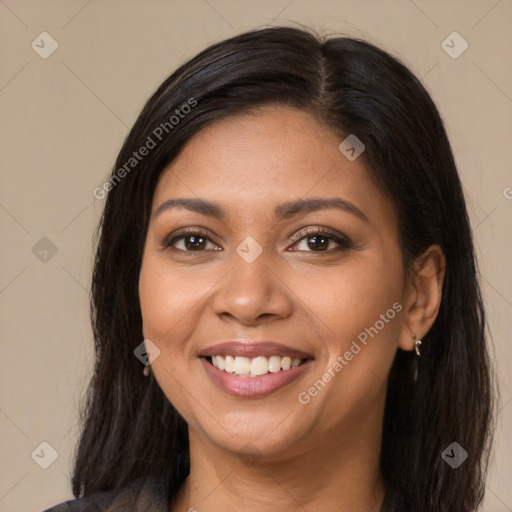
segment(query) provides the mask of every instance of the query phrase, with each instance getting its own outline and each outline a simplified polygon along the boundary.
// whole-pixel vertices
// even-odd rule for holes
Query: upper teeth
[[[217,355],[212,357],[212,364],[219,369],[229,373],[248,376],[258,376],[266,374],[269,372],[274,373],[284,370],[301,365],[302,359],[278,356],[272,356],[268,358],[264,356],[259,356],[255,358],[226,356]]]

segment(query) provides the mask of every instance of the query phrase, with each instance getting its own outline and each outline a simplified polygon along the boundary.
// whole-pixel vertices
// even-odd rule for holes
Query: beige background
[[[92,256],[92,234],[104,204],[93,197],[92,190],[103,183],[126,135],[147,97],[176,66],[210,43],[258,26],[297,23],[366,38],[402,58],[425,83],[445,119],[468,199],[502,395],[494,456],[483,510],[490,512],[512,511],[512,436],[512,390],[511,363],[512,273],[510,269],[512,201],[511,145],[512,91],[512,0],[423,1],[263,0],[256,2],[228,0],[151,1],[91,0],[78,1],[0,0],[0,163],[1,167],[0,220],[2,247],[0,271],[1,342],[0,411],[0,511],[35,512],[72,497],[69,484],[71,454],[77,438],[77,405],[90,374],[93,347],[88,314],[88,295]],[[445,52],[440,43],[456,30],[470,45],[456,60]],[[45,60],[30,46],[34,39],[40,53],[51,48],[49,38],[37,37],[45,30],[58,42],[58,49]],[[49,463],[52,449],[40,443],[47,441],[59,456],[46,470],[34,461]]]

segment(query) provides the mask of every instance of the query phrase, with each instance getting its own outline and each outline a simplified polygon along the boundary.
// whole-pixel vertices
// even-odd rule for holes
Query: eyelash
[[[340,251],[350,249],[354,246],[348,237],[339,234],[328,228],[320,227],[315,228],[309,228],[305,230],[301,230],[293,237],[290,240],[295,244],[300,241],[318,235],[324,236],[328,241],[333,241],[340,245],[338,247],[324,251],[296,251],[299,252],[308,252],[324,254],[332,254],[333,251]],[[174,248],[172,247],[177,241],[194,236],[199,236],[213,243],[215,243],[207,232],[199,227],[182,231],[177,234],[172,235],[165,240],[162,245],[162,249],[173,249],[185,253],[205,252],[205,250],[193,251]]]

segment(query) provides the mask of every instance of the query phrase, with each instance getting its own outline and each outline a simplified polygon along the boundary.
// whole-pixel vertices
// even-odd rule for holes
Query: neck
[[[171,508],[171,512],[191,510],[217,512],[228,510],[283,512],[302,510],[335,510],[339,512],[380,512],[386,490],[379,467],[380,437],[381,431],[378,425],[366,424],[365,428],[352,428],[341,437],[338,432],[326,433],[322,440],[307,449],[288,450],[287,456],[279,455],[244,458],[223,449],[190,429],[189,433],[191,470]]]

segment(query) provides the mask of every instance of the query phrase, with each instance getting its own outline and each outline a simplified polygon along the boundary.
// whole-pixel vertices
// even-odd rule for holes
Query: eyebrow
[[[365,214],[353,204],[340,198],[310,198],[308,199],[299,199],[283,203],[277,206],[274,211],[274,218],[277,220],[284,220],[300,214],[305,214],[326,209],[337,209],[356,216],[365,222],[369,223],[369,220]],[[164,211],[176,208],[183,208],[193,212],[225,221],[226,215],[223,209],[218,203],[197,198],[177,198],[175,199],[169,199],[162,203],[153,214],[153,218],[157,218]]]

